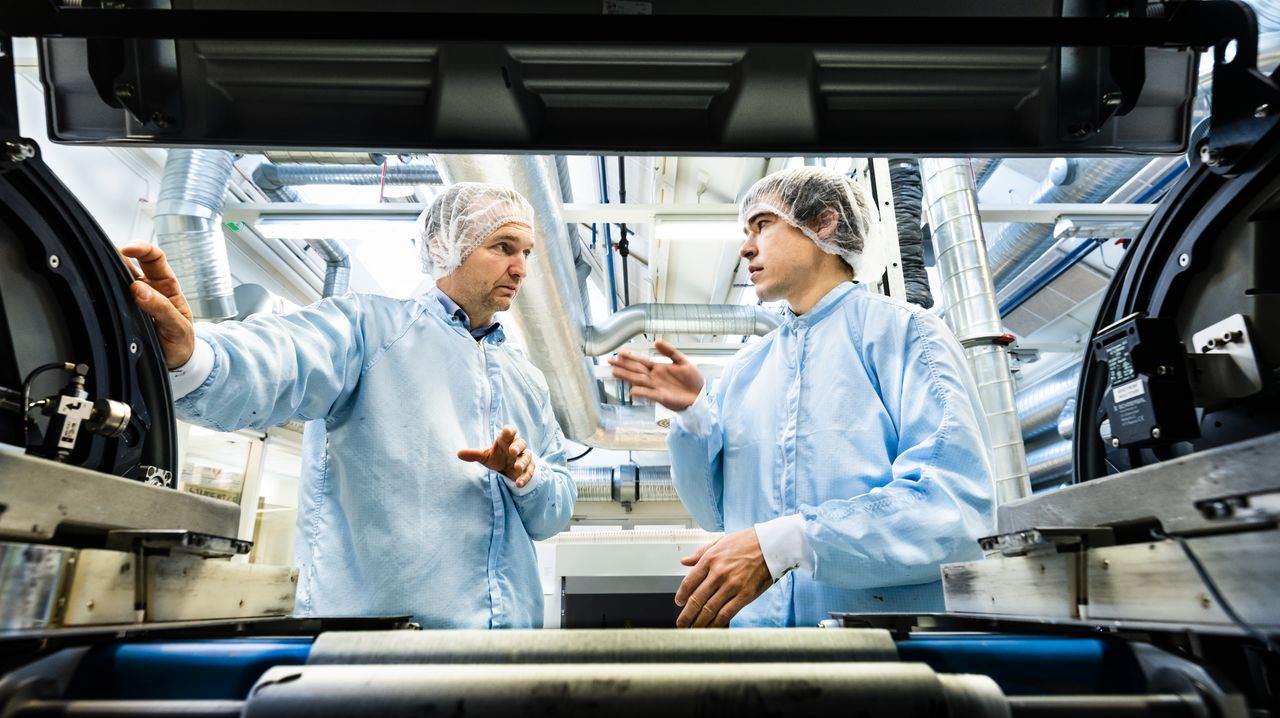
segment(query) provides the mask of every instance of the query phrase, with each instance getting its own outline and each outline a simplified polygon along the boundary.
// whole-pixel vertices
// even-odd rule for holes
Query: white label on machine
[[[58,444],[59,448],[73,449],[79,430],[82,421],[89,418],[92,412],[92,403],[80,398],[68,396],[61,396],[58,412],[66,416]]]
[[[1117,387],[1113,389],[1113,399],[1114,403],[1118,404],[1143,395],[1145,392],[1141,378]]]

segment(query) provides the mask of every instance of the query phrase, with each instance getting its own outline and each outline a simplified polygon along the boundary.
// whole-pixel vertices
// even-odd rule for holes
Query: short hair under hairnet
[[[461,265],[468,255],[498,228],[509,223],[518,223],[532,228],[534,224],[534,212],[528,201],[514,189],[492,184],[463,182],[448,186],[418,218],[420,237],[418,244],[423,271],[439,279],[447,275]]]
[[[740,204],[739,221],[745,225],[750,217],[761,212],[772,213],[805,234],[824,252],[839,256],[853,269],[856,277],[863,281],[876,282],[884,272],[883,253],[880,248],[876,214],[863,188],[849,177],[823,167],[800,167],[771,174],[756,182],[747,192]],[[835,223],[829,227],[824,227],[823,214],[828,209],[835,213]]]

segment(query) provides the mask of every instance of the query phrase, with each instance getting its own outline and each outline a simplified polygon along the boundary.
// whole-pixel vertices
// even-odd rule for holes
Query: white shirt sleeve
[[[177,401],[201,386],[211,373],[214,367],[215,359],[214,352],[211,344],[203,340],[197,335],[193,354],[186,363],[177,368],[169,370],[169,377],[173,399]]]
[[[804,533],[804,517],[799,514],[793,514],[755,524],[755,529],[767,567],[775,582],[788,572],[795,569],[802,569],[812,573],[815,563],[813,552]]]
[[[686,409],[676,413],[676,420],[680,428],[695,436],[702,436],[708,433],[714,422],[714,417],[705,386],[693,403]]]
[[[503,474],[498,474],[507,485],[508,488],[514,496],[523,496],[535,490],[541,483],[543,479],[542,475],[543,471],[542,464],[535,460],[535,470],[527,483],[521,488],[517,488],[515,482]]]

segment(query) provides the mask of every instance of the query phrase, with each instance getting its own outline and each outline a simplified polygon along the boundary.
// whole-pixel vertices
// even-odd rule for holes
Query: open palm
[[[704,384],[704,379],[698,369],[682,354],[666,342],[658,341],[654,347],[660,354],[669,359],[671,363],[654,361],[628,352],[622,352],[608,360],[613,367],[612,377],[632,384],[631,396],[653,400],[674,411],[684,411],[695,401]]]

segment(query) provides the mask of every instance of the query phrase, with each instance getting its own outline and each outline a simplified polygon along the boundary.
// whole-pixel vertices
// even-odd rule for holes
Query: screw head
[[[1202,163],[1210,167],[1215,167],[1222,163],[1222,154],[1220,150],[1211,148],[1207,143],[1201,146],[1199,153]]]
[[[1159,365],[1156,369],[1156,374],[1159,376],[1165,376],[1172,373],[1172,369],[1165,365]]]
[[[1112,107],[1118,107],[1122,102],[1122,93],[1115,91],[1113,92],[1109,92],[1103,95],[1102,101],[1105,106]]]
[[[1113,437],[1111,440],[1111,445],[1115,448],[1119,448],[1121,443],[1117,437]]]
[[[53,269],[57,269],[60,265],[60,258],[56,255],[50,255],[48,262],[49,266]]]
[[[1254,110],[1254,117],[1258,119],[1262,119],[1266,117],[1270,114],[1270,108],[1268,103],[1262,103]]]
[[[129,347],[131,353],[136,354],[138,350],[138,344],[135,342],[131,342]]]
[[[1179,266],[1183,267],[1187,267],[1189,264],[1189,255],[1186,253],[1181,253],[1178,258],[1178,262]]]
[[[1202,592],[1199,596],[1199,602],[1202,607],[1207,609],[1211,607],[1212,602],[1209,596]]]
[[[1159,427],[1153,427],[1151,430],[1151,437],[1154,439],[1159,439],[1161,436],[1161,431]]]

